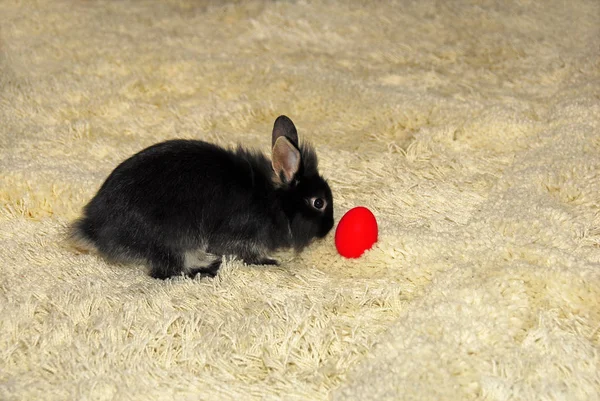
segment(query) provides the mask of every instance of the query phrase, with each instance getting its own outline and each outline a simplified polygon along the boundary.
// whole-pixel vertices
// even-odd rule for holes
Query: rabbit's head
[[[272,165],[279,194],[283,208],[289,220],[293,247],[297,250],[301,250],[315,238],[322,238],[330,231],[334,224],[332,195],[328,182],[318,173],[318,160],[314,149],[308,144],[304,143],[299,146],[297,131],[292,121],[287,116],[279,116],[275,122],[272,137]]]

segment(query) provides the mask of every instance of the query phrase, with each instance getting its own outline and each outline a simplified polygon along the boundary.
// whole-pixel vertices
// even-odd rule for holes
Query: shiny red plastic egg
[[[358,258],[367,250],[371,248],[378,238],[378,228],[376,219],[372,212],[365,207],[360,206],[349,210],[340,220],[336,229],[335,236],[335,243],[338,253],[347,258]]]

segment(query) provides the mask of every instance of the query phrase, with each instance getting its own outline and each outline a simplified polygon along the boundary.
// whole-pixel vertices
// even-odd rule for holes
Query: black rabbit
[[[184,273],[191,278],[197,275],[215,277],[223,255],[235,255],[249,264],[278,264],[267,255],[276,249],[292,247],[299,252],[316,237],[324,237],[333,227],[333,202],[329,184],[318,174],[316,153],[309,144],[298,145],[297,131],[292,121],[287,116],[280,116],[275,121],[272,134],[272,162],[261,153],[244,149],[229,150],[199,140],[171,140],[148,147],[123,162],[111,173],[92,200],[84,208],[83,217],[75,222],[71,229],[71,237],[79,243],[93,246],[107,259],[119,262],[144,261],[149,265],[151,277],[164,279]]]

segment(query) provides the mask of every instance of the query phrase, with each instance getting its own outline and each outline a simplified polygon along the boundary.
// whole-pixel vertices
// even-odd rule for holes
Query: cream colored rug
[[[600,5],[597,0],[510,1],[320,2],[294,1],[4,1],[0,3],[0,400],[592,400],[600,398]],[[170,138],[197,138],[225,145],[240,143],[267,151],[274,117],[289,114],[303,138],[313,141],[334,194],[336,221],[352,206],[367,205],[379,219],[380,237],[376,246],[359,260],[345,260],[336,253],[332,234],[300,254],[280,253],[281,267],[251,267],[229,259],[216,279],[156,281],[147,276],[142,266],[117,266],[70,248],[64,241],[65,228],[119,162],[148,145]]]

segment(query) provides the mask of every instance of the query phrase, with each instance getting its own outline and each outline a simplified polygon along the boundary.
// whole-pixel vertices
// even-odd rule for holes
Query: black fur
[[[299,252],[316,237],[324,237],[333,227],[333,203],[330,189],[326,181],[318,174],[316,153],[309,145],[298,146],[296,130],[290,119],[282,115],[276,121],[273,132],[273,144],[277,135],[283,135],[299,150],[301,157],[300,166],[291,182],[281,182],[276,176],[269,160],[262,154],[244,149],[228,150],[206,142],[190,140],[173,140],[157,144],[143,150],[121,163],[108,177],[95,196],[84,209],[83,217],[74,223],[71,234],[75,239],[92,244],[103,256],[115,261],[143,260],[149,265],[151,276],[163,279],[184,273],[191,277],[197,275],[214,277],[219,269],[222,255],[235,255],[250,264],[277,264],[266,256],[275,249],[292,247]],[[212,260],[186,266],[186,253],[205,252]],[[311,206],[311,199],[319,197],[327,202],[322,211]]]

